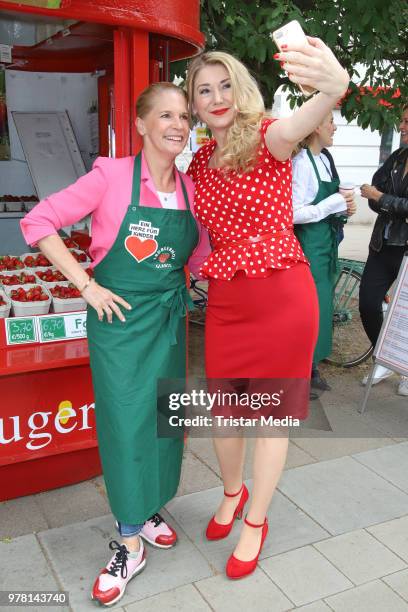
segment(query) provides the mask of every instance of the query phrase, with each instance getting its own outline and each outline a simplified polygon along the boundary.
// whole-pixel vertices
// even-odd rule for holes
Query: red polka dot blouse
[[[292,196],[292,165],[290,160],[282,162],[275,159],[266,147],[265,140],[266,130],[273,120],[265,119],[262,123],[261,130],[262,138],[259,153],[259,160],[252,172],[241,174],[234,172],[226,174],[219,169],[208,168],[209,160],[216,146],[214,139],[205,144],[195,155],[187,172],[195,183],[195,209],[197,217],[209,231],[212,244],[214,249],[201,268],[203,277],[230,280],[238,270],[242,270],[252,278],[269,276],[272,269],[282,269],[289,268],[299,262],[308,263],[292,230],[283,235],[282,230],[293,228]],[[272,233],[277,232],[275,236],[266,236],[264,240],[251,244],[248,239]]]

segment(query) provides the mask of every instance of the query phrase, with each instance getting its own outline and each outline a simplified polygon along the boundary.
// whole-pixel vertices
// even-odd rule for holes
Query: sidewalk
[[[220,474],[210,439],[188,439],[178,496],[168,504],[163,514],[179,532],[179,542],[175,548],[167,551],[149,547],[147,569],[129,584],[125,597],[111,609],[129,612],[184,612],[217,611],[279,612],[286,610],[353,612],[408,612],[408,399],[396,395],[397,376],[373,387],[365,416],[356,413],[364,392],[358,381],[369,368],[365,365],[349,370],[324,369],[334,389],[321,398],[333,432],[307,431],[308,436],[292,438],[287,464],[269,512],[269,532],[258,568],[253,576],[241,581],[229,581],[224,574],[225,563],[239,536],[241,522],[236,522],[231,535],[221,542],[207,542],[202,533],[222,494]],[[64,590],[69,592],[70,607],[20,608],[30,610],[68,610],[84,612],[99,609],[88,597],[93,580],[109,556],[107,542],[116,535],[106,498],[102,477],[80,484],[0,504],[0,590]],[[342,256],[364,259],[370,228],[355,226],[342,247]],[[196,375],[202,366],[203,328],[194,325],[191,335],[190,368]],[[250,460],[248,456],[244,477],[251,488]]]
[[[345,226],[344,233],[344,238],[339,247],[339,255],[348,259],[354,259],[360,261],[366,261],[368,254],[368,247],[373,227],[374,226],[369,224],[359,225],[349,223]]]

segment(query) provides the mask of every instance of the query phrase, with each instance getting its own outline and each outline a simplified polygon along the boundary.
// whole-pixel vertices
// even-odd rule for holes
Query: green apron
[[[127,320],[124,324],[114,315],[112,324],[99,320],[93,307],[88,307],[87,322],[88,339],[95,398],[96,419],[99,449],[110,506],[117,520],[129,524],[142,524],[174,496],[178,488],[183,450],[183,439],[157,438],[157,378],[184,378],[186,373],[186,309],[192,305],[186,286],[184,266],[198,241],[198,230],[191,211],[185,187],[181,180],[187,210],[178,210],[146,207],[140,202],[141,154],[135,158],[131,201],[113,246],[104,258],[95,268],[95,280],[130,303],[132,311],[122,310]]]
[[[312,273],[317,289],[319,305],[319,334],[312,362],[317,363],[329,356],[332,350],[333,293],[335,280],[337,275],[338,255],[337,235],[339,220],[333,214],[320,221],[295,225],[295,233],[310,264]],[[322,181],[320,177],[312,154],[308,148],[307,153],[314,169],[318,182],[318,191],[311,205],[315,205],[338,191],[339,179],[333,179],[329,181]]]

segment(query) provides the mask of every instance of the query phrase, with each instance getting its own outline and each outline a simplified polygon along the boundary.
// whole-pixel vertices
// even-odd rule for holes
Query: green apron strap
[[[132,191],[131,202],[132,206],[140,206],[140,193],[141,175],[142,157],[142,153],[139,153],[134,160]],[[191,208],[186,188],[180,172],[177,171],[180,179],[183,194],[187,210],[191,212]]]
[[[186,206],[186,209],[191,211],[190,203],[189,200],[186,188],[182,177],[180,172],[177,171],[181,182],[182,189],[185,202]]]
[[[135,157],[134,162],[133,177],[131,202],[132,206],[140,206],[140,192],[141,176],[142,154],[140,153]]]

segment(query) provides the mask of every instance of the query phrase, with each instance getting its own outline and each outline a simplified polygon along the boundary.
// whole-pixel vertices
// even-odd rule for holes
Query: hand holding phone
[[[300,24],[297,20],[293,20],[272,33],[271,36],[280,52],[284,50],[283,45],[290,48],[292,50],[301,50],[309,45],[307,38]],[[297,84],[304,96],[308,97],[317,91],[315,88],[304,85]]]
[[[271,34],[280,51],[276,58],[284,61],[285,67],[292,82],[297,84],[306,97],[317,91],[321,92],[331,97],[339,99],[347,90],[350,78],[346,70],[342,67],[329,47],[318,38],[306,37],[298,21],[292,21]]]

